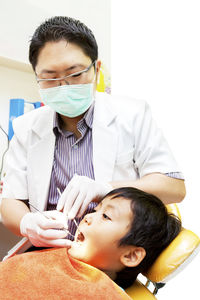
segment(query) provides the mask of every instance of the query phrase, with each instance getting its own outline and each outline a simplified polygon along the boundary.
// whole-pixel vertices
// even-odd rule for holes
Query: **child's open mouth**
[[[82,232],[79,232],[76,238],[76,242],[83,242],[85,239],[85,237]]]

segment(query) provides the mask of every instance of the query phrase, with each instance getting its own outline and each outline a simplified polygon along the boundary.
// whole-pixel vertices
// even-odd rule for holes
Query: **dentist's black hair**
[[[38,27],[35,31],[32,37],[30,42],[29,53],[29,59],[34,71],[37,64],[38,57],[41,50],[47,42],[57,42],[63,40],[70,43],[73,43],[79,46],[88,57],[90,57],[92,62],[96,61],[98,57],[98,46],[96,40],[92,31],[84,24],[78,20],[69,17],[63,16],[56,16],[47,20]]]
[[[122,188],[116,189],[107,194],[104,198],[108,196],[112,199],[119,198],[130,200],[131,209],[133,215],[133,219],[128,232],[119,242],[119,247],[125,245],[133,245],[138,247],[142,247],[146,250],[146,255],[140,264],[136,267],[127,267],[118,273],[115,282],[124,288],[130,287],[139,273],[147,271],[159,255],[171,242],[178,234],[181,230],[181,222],[175,215],[168,213],[167,209],[160,199],[153,195],[131,187]]]

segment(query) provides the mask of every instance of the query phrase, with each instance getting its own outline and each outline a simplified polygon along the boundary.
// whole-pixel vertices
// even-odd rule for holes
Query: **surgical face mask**
[[[94,100],[94,86],[93,82],[88,84],[66,85],[51,88],[43,89],[39,90],[42,100],[46,105],[50,106],[53,110],[62,115],[72,118],[82,115],[90,106]]]

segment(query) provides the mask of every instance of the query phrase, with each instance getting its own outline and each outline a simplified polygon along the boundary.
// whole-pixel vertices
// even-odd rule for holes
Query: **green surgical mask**
[[[88,84],[66,85],[51,88],[43,89],[39,90],[42,100],[46,105],[50,106],[53,110],[62,115],[72,118],[82,115],[91,105],[94,100],[94,86],[93,82]]]

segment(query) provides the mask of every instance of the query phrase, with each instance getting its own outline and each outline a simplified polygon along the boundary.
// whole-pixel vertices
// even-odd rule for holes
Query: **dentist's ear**
[[[96,83],[99,84],[100,76],[101,61],[99,60],[97,60],[96,63]]]
[[[102,61],[98,60],[96,62],[96,70],[98,74],[100,72],[101,62]]]
[[[124,266],[129,267],[135,267],[139,265],[146,255],[146,252],[144,248],[140,247],[130,246],[130,248],[125,251],[124,252],[120,257],[120,261]]]

